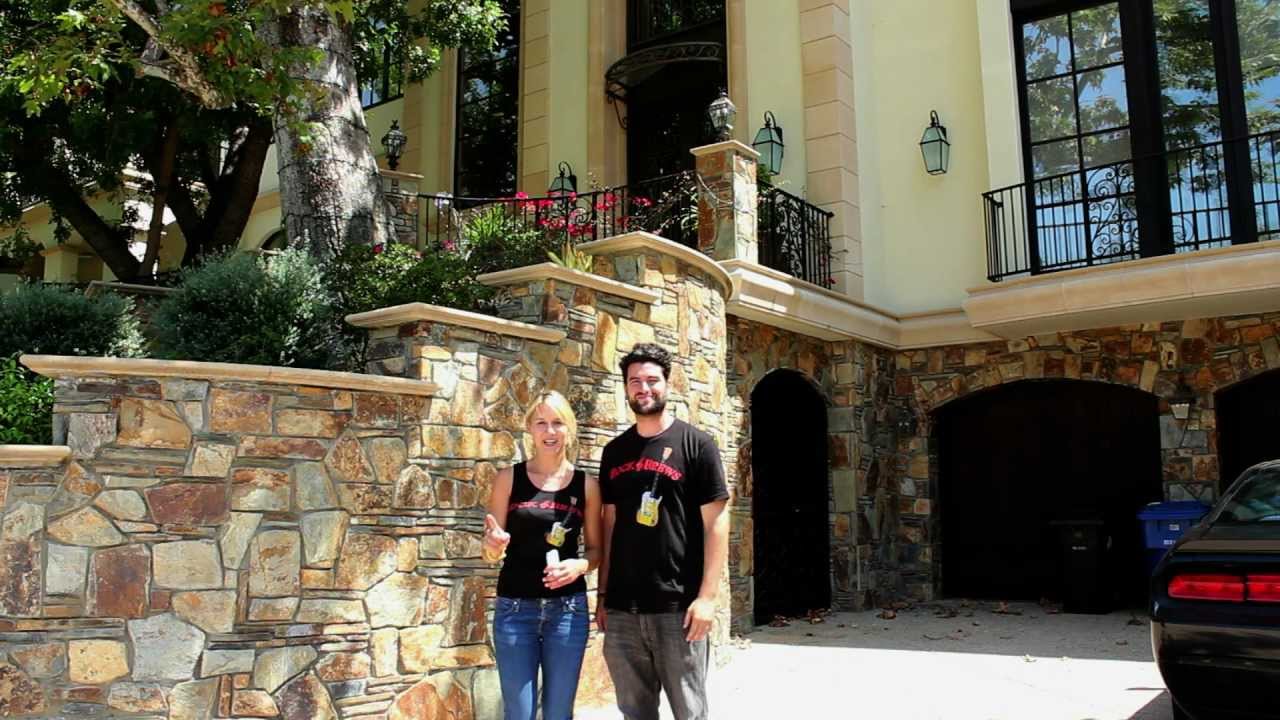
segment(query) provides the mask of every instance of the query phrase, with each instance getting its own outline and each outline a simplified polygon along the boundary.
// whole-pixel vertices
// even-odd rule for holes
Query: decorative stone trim
[[[349,315],[344,319],[351,325],[365,329],[388,328],[416,322],[439,322],[482,331],[548,343],[557,343],[565,338],[564,332],[466,311],[421,303],[409,303],[367,312]]]
[[[69,446],[19,445],[10,445],[0,444],[0,468],[35,468],[58,467],[70,458],[71,450]]]
[[[739,141],[733,139],[729,140],[693,148],[689,151],[696,157],[699,157],[731,150],[739,154],[747,156],[754,160],[758,160],[760,156],[759,152]]]
[[[728,314],[828,341],[860,340],[889,350],[898,350],[1000,340],[997,336],[971,327],[962,309],[944,310],[901,316],[830,290],[803,281],[781,272],[750,262],[731,260],[720,263],[729,273],[733,283],[733,293],[725,305]]]
[[[589,273],[564,267],[550,262],[484,274],[477,277],[477,281],[490,286],[506,286],[551,279],[611,295],[652,305],[661,299],[660,293]]]
[[[438,388],[433,383],[344,372],[230,363],[213,363],[190,361],[37,355],[25,355],[20,358],[23,365],[44,376],[58,378],[64,377],[109,376],[160,378],[180,378],[204,380],[225,380],[367,391],[419,396],[436,395]]]
[[[963,306],[973,327],[988,330],[1008,339],[1050,332],[1078,330],[1124,323],[1148,322],[1191,317],[1226,316],[1280,308],[1280,240],[1144,259],[1012,280],[971,289]]]
[[[634,231],[578,245],[578,249],[585,253],[596,255],[611,255],[639,249],[656,251],[679,260],[705,273],[718,282],[722,289],[722,295],[726,298],[732,294],[732,281],[725,269],[712,259],[697,251],[648,232]]]

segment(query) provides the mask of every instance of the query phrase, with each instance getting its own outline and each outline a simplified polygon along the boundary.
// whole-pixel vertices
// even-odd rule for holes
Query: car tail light
[[[1245,580],[1242,576],[1218,574],[1181,574],[1171,579],[1168,586],[1168,593],[1171,598],[1188,600],[1243,601],[1245,596]]]
[[[1262,575],[1247,575],[1247,596],[1250,601],[1265,602],[1280,602],[1280,575],[1272,574]]]

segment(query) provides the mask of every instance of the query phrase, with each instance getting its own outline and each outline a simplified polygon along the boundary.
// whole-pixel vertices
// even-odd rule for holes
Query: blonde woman
[[[571,719],[588,632],[585,574],[598,566],[600,554],[600,496],[596,479],[575,468],[571,459],[576,457],[576,419],[566,399],[558,392],[548,391],[536,397],[524,417],[529,441],[528,460],[501,471],[496,479],[485,520],[484,550],[486,558],[492,562],[505,557],[499,576],[494,625],[494,639],[506,720],[534,720],[537,713],[539,667],[542,679],[542,719],[563,720]],[[580,536],[585,550],[579,556]]]

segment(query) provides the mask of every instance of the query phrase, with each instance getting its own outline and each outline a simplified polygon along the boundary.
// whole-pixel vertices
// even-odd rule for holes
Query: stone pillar
[[[63,283],[76,282],[78,278],[78,271],[80,247],[61,243],[45,249],[41,253],[44,258],[44,282]]]
[[[417,195],[423,177],[417,174],[383,169],[381,173],[385,201],[390,211],[392,223],[394,241],[420,248],[419,219],[419,204]]]
[[[745,260],[753,263],[758,261],[757,235],[757,184],[756,172],[759,152],[737,141],[731,140],[691,149],[696,158],[696,171],[699,179],[698,196],[698,249],[716,260]]]

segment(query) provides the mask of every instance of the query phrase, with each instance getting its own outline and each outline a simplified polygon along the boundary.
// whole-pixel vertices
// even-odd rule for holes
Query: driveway
[[[819,625],[795,619],[785,628],[761,628],[728,653],[728,663],[713,670],[710,689],[713,718],[799,718],[806,717],[879,718],[898,720],[1015,720],[1172,720],[1168,696],[1151,656],[1146,618],[1126,612],[1101,616],[1054,614],[1034,604],[1013,604],[1004,615],[997,604],[952,602],[899,610],[894,619],[881,619],[876,612],[830,614]],[[588,720],[618,717],[616,711],[594,710],[577,715]],[[671,717],[664,703],[663,718]]]

